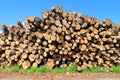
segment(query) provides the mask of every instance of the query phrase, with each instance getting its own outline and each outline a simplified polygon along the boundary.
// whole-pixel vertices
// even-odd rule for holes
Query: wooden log
[[[79,47],[81,51],[85,51],[87,48],[85,44],[84,44],[80,46]]]
[[[107,18],[105,21],[106,25],[109,26],[113,23],[112,22],[111,20]]]
[[[49,14],[49,11],[46,10],[46,11],[42,13],[42,17],[45,19],[47,19]]]
[[[43,41],[42,45],[43,44],[45,46],[49,45],[48,44],[47,41]]]
[[[81,68],[83,70],[87,68],[87,63],[85,62],[83,62],[83,66],[82,64]]]
[[[49,28],[48,24],[47,26],[46,24],[43,29],[46,30]]]
[[[64,37],[62,36],[57,35],[56,41],[59,43],[62,43],[64,39]]]
[[[34,54],[30,54],[28,57],[28,58],[31,62],[35,61],[35,55]]]
[[[89,67],[87,68],[92,68],[93,66],[91,61],[89,61],[87,65]]]
[[[44,53],[47,57],[47,52],[49,52],[49,48],[45,48],[44,51],[45,49],[45,53]]]
[[[3,30],[6,36],[9,32],[7,26],[4,24],[1,25]]]
[[[58,65],[61,63],[59,61],[55,61],[55,64]]]
[[[44,52],[43,55],[45,57],[47,57],[47,52]]]
[[[35,61],[32,65],[32,67],[37,68],[38,66],[38,65]]]
[[[67,17],[68,14],[65,10],[64,12],[63,10],[62,15],[64,18]]]
[[[22,63],[22,67],[25,69],[29,68],[31,65],[31,63],[27,60]]]
[[[97,39],[99,39],[99,35],[97,35],[93,36]]]
[[[84,28],[85,28],[89,25],[88,24],[84,22],[81,27]]]
[[[110,46],[109,45],[105,45],[105,47],[108,51],[110,48]]]
[[[17,64],[19,65],[17,66],[21,66],[24,60],[18,60]]]
[[[78,17],[83,17],[83,14],[79,12],[77,14]]]
[[[55,34],[54,30],[50,36],[50,39],[53,41],[57,40],[56,39],[56,32]]]
[[[81,27],[78,23],[75,27],[75,30],[80,30]]]
[[[40,24],[42,20],[38,17],[35,17],[34,20],[34,24],[38,27],[40,27]]]
[[[20,21],[19,20],[15,21],[17,22],[18,27],[23,28],[24,28],[24,27]]]
[[[71,40],[71,36],[70,35],[66,35],[65,38],[68,42],[69,41]]]
[[[35,43],[34,46],[37,47],[40,45],[37,43]]]
[[[45,65],[46,66],[51,69],[54,67],[54,59],[48,59],[48,60]]]
[[[68,15],[68,20],[70,20],[70,21],[74,19],[76,16],[76,12],[69,12]]]
[[[102,58],[98,58],[98,65],[100,65],[104,63],[104,60]]]
[[[62,26],[60,22],[60,20],[56,20],[55,23],[56,26]]]
[[[53,45],[47,45],[49,46],[49,50],[55,50],[55,46]]]
[[[38,64],[40,64],[42,62],[41,59],[39,59],[39,58],[34,61]]]
[[[47,20],[45,21],[47,25],[50,25],[51,24],[51,20]]]
[[[55,8],[55,11],[58,13],[62,13],[63,11],[61,6],[57,6],[59,7]]]
[[[27,16],[27,21],[34,22],[34,20],[35,20],[33,16]]]
[[[100,45],[99,48],[101,51],[105,50],[105,47],[102,45]]]
[[[11,46],[15,47],[15,45],[16,47],[15,42],[11,42]]]
[[[21,58],[25,59],[29,56],[28,55],[27,53],[22,53]]]
[[[0,41],[0,45],[4,45],[5,43],[5,41],[1,40]]]
[[[75,63],[78,63],[79,61],[79,59],[77,57],[75,60]]]

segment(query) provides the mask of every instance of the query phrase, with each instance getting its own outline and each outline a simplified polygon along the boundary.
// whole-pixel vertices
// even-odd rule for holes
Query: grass
[[[111,69],[112,72],[116,73],[120,73],[120,65],[116,66],[113,66]]]
[[[64,68],[66,67],[60,68],[57,67],[51,70],[52,73],[66,73],[66,72],[70,73],[74,73],[78,72],[77,67],[77,65],[76,64],[72,64],[69,68]]]
[[[57,68],[57,67],[53,69],[49,72],[54,73],[66,73],[67,72],[67,68]]]
[[[3,72],[3,70],[4,69],[0,68],[0,72]]]
[[[49,71],[51,70],[47,67],[43,65],[41,66],[37,68],[36,67],[36,72],[45,73],[51,72]]]
[[[20,67],[17,72],[26,73],[32,73],[36,72],[36,68],[32,68],[34,67],[28,69],[24,69]]]
[[[75,65],[74,63],[72,66],[68,68],[64,68],[63,66],[63,68],[59,68],[57,67],[53,69],[49,69],[49,68],[43,65],[39,66],[41,67],[35,68],[32,67],[28,69],[23,69],[23,68],[16,65],[12,66],[10,66],[6,65],[5,67],[1,68],[0,67],[0,72],[9,71],[14,72],[29,73],[68,73],[66,72],[70,73],[74,73],[78,72],[77,67],[76,63]],[[82,73],[108,73],[106,72],[120,73],[120,65],[116,66],[114,66],[108,69],[105,69],[101,67],[95,66],[91,68],[88,68],[82,71]]]
[[[77,65],[75,63],[71,65],[72,66],[68,68],[67,71],[67,72],[72,73],[78,72],[77,67]]]
[[[85,69],[84,71],[83,69],[83,73],[104,73],[108,72],[108,69],[105,69],[101,67],[95,66],[94,67]]]
[[[18,72],[19,70],[19,66],[15,65],[12,67],[11,66],[11,71],[14,72]]]

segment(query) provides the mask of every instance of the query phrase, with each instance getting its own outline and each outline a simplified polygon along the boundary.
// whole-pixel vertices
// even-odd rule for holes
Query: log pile
[[[96,65],[101,66],[106,68],[111,66],[120,64],[120,25],[114,25],[110,19],[106,19],[105,21],[100,21],[96,18],[85,16],[83,14],[74,12],[67,12],[63,10],[61,6],[57,7],[57,8],[53,7],[52,6],[51,11],[46,10],[46,11],[42,13],[42,20],[38,17],[36,17],[28,16],[26,21],[25,24],[25,28],[18,19],[17,23],[17,27],[13,25],[7,26],[4,24],[2,24],[3,31],[0,35],[0,66],[2,66],[6,64],[12,65],[16,64],[23,67],[25,69],[32,67],[38,67],[41,65],[45,65],[51,68],[58,66],[59,67],[68,67],[72,65],[74,63],[76,63],[78,67],[77,67],[79,71],[84,69],[87,68],[92,67]]]

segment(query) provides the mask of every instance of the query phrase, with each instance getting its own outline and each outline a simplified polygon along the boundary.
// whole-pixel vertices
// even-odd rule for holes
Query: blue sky
[[[26,16],[32,16],[37,17],[35,16],[41,17],[42,12],[47,9],[50,10],[51,7],[53,6],[57,7],[55,6],[62,6],[64,10],[69,11],[74,11],[83,13],[85,15],[92,16],[97,18],[101,20],[104,20],[106,18],[110,18],[113,22],[117,24],[120,23],[120,0],[1,0],[0,3],[0,24],[4,23],[4,24],[8,25],[12,24],[16,25],[16,20],[20,20],[22,22],[26,20]]]

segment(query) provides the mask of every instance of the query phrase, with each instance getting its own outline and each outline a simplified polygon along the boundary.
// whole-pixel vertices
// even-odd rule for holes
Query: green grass
[[[0,72],[3,72],[3,70],[4,69],[0,68]]]
[[[36,67],[36,72],[45,73],[49,73],[50,71],[51,70],[47,67],[43,65],[41,66],[37,68]]]
[[[16,65],[12,66],[5,65],[7,66],[3,67],[0,67],[0,72],[9,71],[14,72],[29,73],[68,73],[66,72],[70,73],[74,73],[78,72],[77,67],[76,63],[75,65],[74,63],[72,66],[68,68],[63,68],[65,67],[61,68],[55,67],[54,69],[50,69],[47,67],[43,65],[39,66],[41,67],[35,68],[32,67],[28,69],[23,69],[23,68]],[[95,66],[91,68],[88,68],[82,71],[82,73],[108,73],[106,72],[120,73],[120,65],[118,66],[114,66],[108,69],[105,69],[101,67]]]
[[[19,66],[13,67],[11,68],[12,72],[16,72],[27,73],[46,73],[50,72],[50,69],[43,65],[37,68],[32,67],[28,69],[24,69],[21,67],[17,67]]]
[[[12,67],[11,66],[11,71],[14,72],[18,72],[19,70],[19,66],[15,65]]]
[[[70,66],[67,70],[67,72],[72,73],[78,72],[77,67],[77,66],[74,62],[71,66],[71,68]]]
[[[21,67],[20,66],[17,72],[26,73],[32,73],[36,72],[36,68],[32,68],[34,67],[28,69],[24,69]]]
[[[111,69],[112,72],[116,73],[120,73],[120,65],[116,66],[113,66]]]
[[[67,72],[67,68],[57,68],[57,67],[53,69],[52,68],[51,73],[66,73]]]
[[[12,71],[9,69],[12,68],[8,65],[7,65],[0,67],[0,72],[8,71]]]
[[[108,72],[108,69],[105,69],[101,67],[95,66],[94,67],[85,69],[84,71],[83,69],[83,73],[104,73]]]

